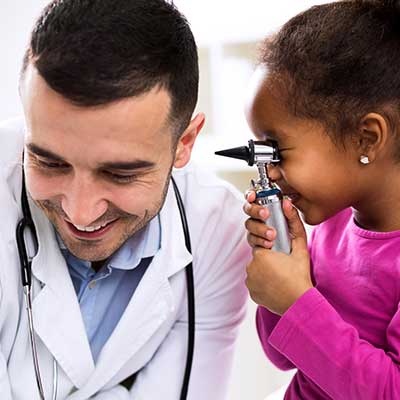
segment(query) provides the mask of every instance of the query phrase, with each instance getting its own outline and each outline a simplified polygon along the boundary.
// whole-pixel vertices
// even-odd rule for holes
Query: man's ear
[[[190,123],[183,133],[179,139],[176,150],[175,154],[174,165],[175,168],[181,168],[185,166],[189,161],[191,157],[192,150],[197,137],[203,126],[205,122],[205,116],[203,113],[199,113]]]
[[[362,118],[360,122],[358,136],[357,134],[356,143],[357,151],[359,156],[367,156],[370,162],[375,161],[387,144],[389,137],[389,127],[387,121],[381,114],[375,113],[369,113]]]

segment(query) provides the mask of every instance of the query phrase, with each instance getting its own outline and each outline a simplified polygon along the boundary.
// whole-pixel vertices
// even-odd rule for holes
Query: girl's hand
[[[245,195],[247,201],[243,207],[244,211],[250,218],[246,220],[245,225],[248,232],[247,236],[247,240],[251,247],[259,246],[270,249],[273,245],[273,241],[276,237],[276,230],[272,227],[270,227],[264,223],[269,217],[269,210],[266,208],[258,205],[254,203],[256,196],[254,190],[248,190]],[[285,204],[287,200],[284,200],[283,207],[288,206]]]
[[[247,275],[246,284],[253,300],[276,314],[281,315],[303,294],[309,289],[313,287],[310,271],[310,260],[307,245],[307,241],[305,229],[296,209],[292,205],[290,201],[285,200],[283,207],[292,239],[292,253],[288,255],[258,246],[257,241],[266,239],[259,237],[265,235],[266,225],[262,222],[253,221],[256,218],[266,220],[263,208],[252,203],[246,212],[253,218],[252,222],[249,227],[249,239],[253,244],[253,259],[247,268]],[[273,240],[269,240],[268,246],[272,247]],[[246,198],[251,201],[252,194]],[[255,224],[263,224],[263,228]],[[248,220],[246,227],[250,224]]]

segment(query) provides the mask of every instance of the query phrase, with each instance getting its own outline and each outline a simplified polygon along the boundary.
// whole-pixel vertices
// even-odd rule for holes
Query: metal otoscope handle
[[[280,162],[280,156],[278,147],[276,142],[270,140],[260,141],[249,140],[248,145],[220,151],[216,152],[216,155],[245,160],[249,166],[257,165],[259,175],[257,182],[251,181],[256,194],[256,203],[269,209],[271,215],[265,223],[269,226],[275,228],[277,232],[277,236],[274,242],[273,250],[290,254],[291,250],[291,241],[287,222],[282,209],[282,193],[271,181],[268,175],[267,166],[271,164],[275,164]]]
[[[275,228],[277,235],[272,248],[273,250],[285,253],[290,255],[291,249],[291,241],[287,222],[282,209],[282,195],[280,190],[276,188],[269,189],[256,191],[256,203],[269,209],[270,215],[266,222],[268,226]]]

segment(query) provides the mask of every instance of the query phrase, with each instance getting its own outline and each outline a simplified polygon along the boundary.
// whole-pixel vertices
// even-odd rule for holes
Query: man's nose
[[[85,226],[89,226],[100,218],[107,211],[108,203],[104,198],[102,190],[98,183],[91,177],[75,176],[63,197],[62,196],[61,205],[63,210],[69,219],[69,221],[76,225]]]

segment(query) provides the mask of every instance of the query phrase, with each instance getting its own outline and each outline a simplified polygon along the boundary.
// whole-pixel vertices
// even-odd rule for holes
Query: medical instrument
[[[21,277],[27,311],[28,317],[29,332],[32,356],[38,390],[41,400],[45,400],[43,384],[40,371],[34,329],[32,305],[32,272],[31,270],[33,255],[28,254],[25,237],[30,236],[34,243],[37,250],[38,247],[38,240],[36,231],[30,210],[26,192],[24,172],[22,170],[22,180],[21,205],[23,216],[19,222],[16,229],[16,238],[21,268]],[[181,391],[180,400],[185,400],[187,396],[193,359],[195,336],[195,300],[193,270],[192,261],[186,267],[187,296],[188,308],[188,346],[185,370]],[[187,219],[183,202],[174,178],[171,175],[171,178],[180,215],[185,238],[185,245],[190,254],[191,252],[191,242]],[[53,363],[53,381],[52,400],[57,400],[58,380],[58,369],[56,360],[54,358]],[[136,373],[123,382],[129,381],[133,384]]]
[[[215,152],[218,155],[243,160],[247,162],[250,167],[256,164],[260,178],[256,181],[252,180],[251,183],[256,195],[256,203],[270,210],[270,215],[265,223],[269,226],[275,228],[277,235],[272,248],[273,250],[290,254],[291,250],[291,242],[287,222],[282,209],[282,191],[269,179],[267,168],[268,164],[275,164],[280,162],[280,157],[278,148],[275,142],[271,141],[257,141],[249,140],[248,145]]]
[[[32,275],[31,272],[32,257],[28,253],[25,243],[25,234],[29,235],[34,241],[37,248],[37,237],[35,227],[31,215],[25,189],[25,183],[24,174],[22,174],[22,184],[21,205],[23,214],[23,218],[19,222],[17,226],[16,238],[21,267],[21,273],[22,283],[28,317],[29,331],[33,362],[38,389],[41,400],[45,399],[43,386],[40,371],[38,359],[36,343],[34,331],[32,303],[31,282]],[[53,390],[52,399],[56,400],[57,396],[58,374],[57,362],[54,358],[53,363]]]

